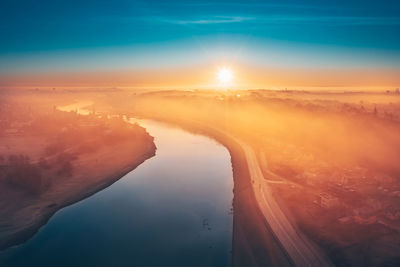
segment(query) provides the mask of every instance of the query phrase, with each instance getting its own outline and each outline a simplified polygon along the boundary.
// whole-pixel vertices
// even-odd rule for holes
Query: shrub
[[[6,178],[6,182],[11,185],[22,189],[30,193],[38,194],[42,192],[47,189],[49,185],[48,181],[45,181],[41,175],[39,167],[30,163],[29,162],[29,158],[21,155],[22,156],[10,156],[10,164],[7,171]]]

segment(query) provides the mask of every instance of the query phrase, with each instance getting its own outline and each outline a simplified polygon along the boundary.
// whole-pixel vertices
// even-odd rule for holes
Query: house
[[[342,217],[338,219],[338,222],[341,224],[348,224],[352,223],[353,220],[351,216],[344,216],[346,217]]]
[[[377,217],[375,216],[363,217],[356,215],[357,216],[353,216],[354,221],[358,224],[364,225],[368,225],[373,224],[377,222]]]
[[[327,193],[324,192],[319,194],[320,199],[320,206],[324,208],[330,208],[340,205],[339,200],[337,197]]]

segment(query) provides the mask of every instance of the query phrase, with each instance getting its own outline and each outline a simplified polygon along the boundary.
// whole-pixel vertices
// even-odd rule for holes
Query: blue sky
[[[147,1],[119,0],[109,1],[99,0],[93,1],[21,0],[2,0],[0,4],[0,73],[33,71],[118,69],[163,68],[176,65],[202,64],[215,59],[281,67],[350,68],[400,68],[400,1],[331,1],[287,1]]]

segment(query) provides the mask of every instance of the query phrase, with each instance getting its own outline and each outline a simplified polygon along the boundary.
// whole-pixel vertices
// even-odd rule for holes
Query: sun
[[[225,86],[231,83],[233,79],[233,75],[231,70],[225,67],[218,69],[217,77],[219,81],[220,84]]]

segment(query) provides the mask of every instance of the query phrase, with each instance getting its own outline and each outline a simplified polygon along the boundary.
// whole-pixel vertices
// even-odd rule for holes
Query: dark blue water
[[[221,266],[229,266],[231,260],[232,216],[229,212],[231,208],[233,183],[229,152],[225,148],[207,137],[196,135],[152,121],[142,121],[141,123],[155,139],[157,150],[156,156],[148,160],[113,185],[89,198],[59,211],[50,220],[33,238],[21,246],[10,248],[0,254],[0,266]]]

